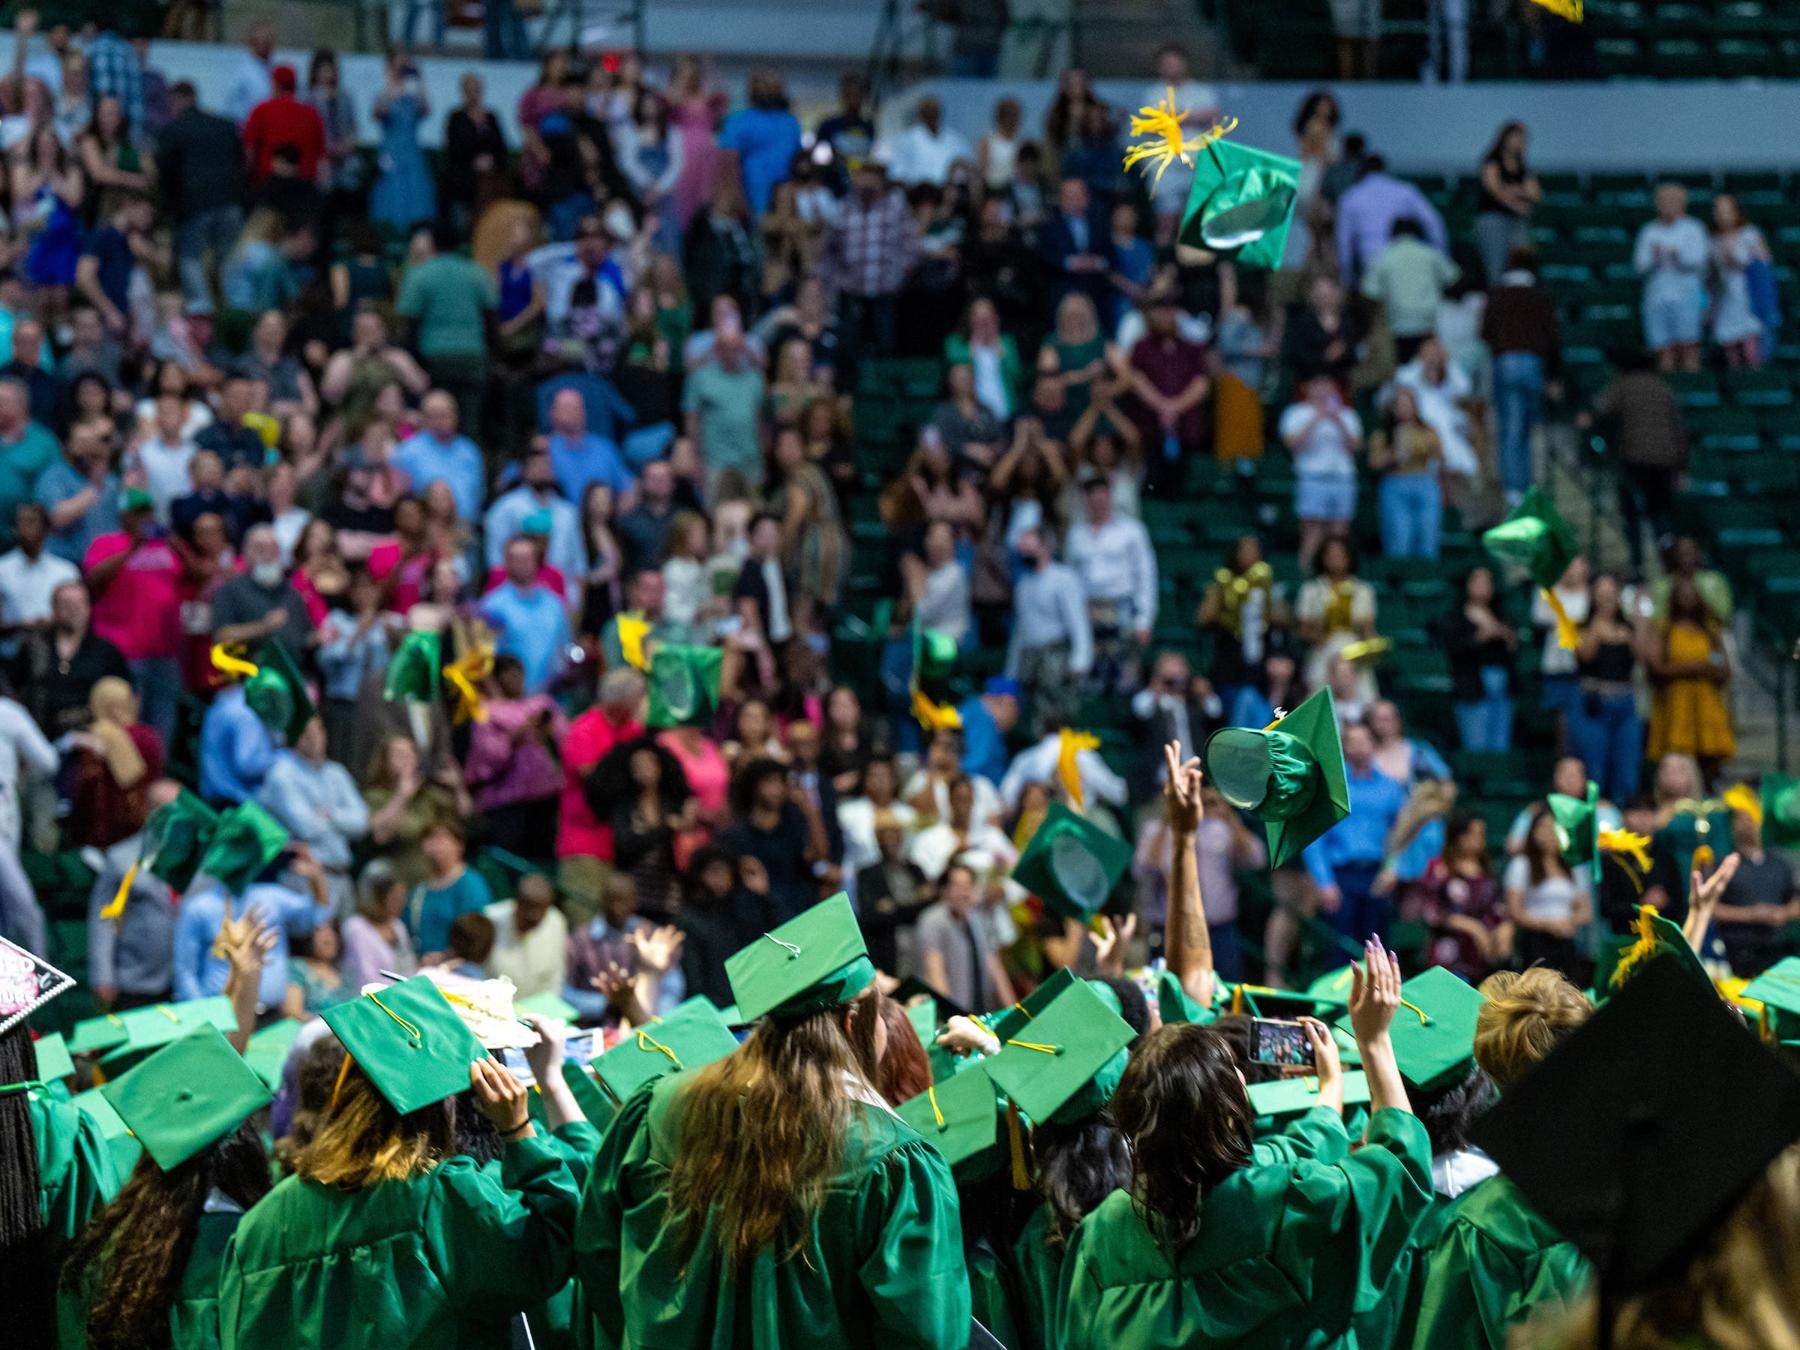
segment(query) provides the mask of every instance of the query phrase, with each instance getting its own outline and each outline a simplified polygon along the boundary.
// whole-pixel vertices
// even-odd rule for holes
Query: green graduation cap
[[[430,978],[415,976],[399,983],[326,1009],[320,1015],[395,1112],[405,1115],[462,1091],[470,1086],[470,1066],[487,1053]]]
[[[157,808],[147,817],[143,837],[143,865],[153,875],[161,879],[178,893],[186,890],[199,868],[200,862],[217,829],[220,815],[184,787],[175,799]]]
[[[390,659],[384,682],[384,699],[426,703],[435,702],[439,696],[442,663],[440,634],[434,631],[412,630],[403,638]]]
[[[654,1020],[627,1033],[619,1043],[595,1059],[590,1067],[603,1087],[621,1104],[644,1084],[668,1074],[701,1067],[729,1055],[738,1048],[738,1042],[710,1004],[690,1007],[665,1019]]]
[[[1309,985],[1306,992],[1316,1000],[1342,1009],[1348,1007],[1352,984],[1352,966],[1346,965],[1341,968],[1323,973]]]
[[[139,487],[130,487],[123,490],[117,498],[117,509],[122,513],[155,510],[155,498],[146,490]]]
[[[1396,1061],[1407,1083],[1423,1092],[1434,1091],[1465,1075],[1474,1058],[1473,1042],[1478,1015],[1486,996],[1445,968],[1432,967],[1405,981],[1401,987],[1402,1004],[1396,1013],[1390,1031]],[[1336,1022],[1341,1029],[1352,1028],[1347,1015]]]
[[[1709,990],[1713,988],[1712,979],[1679,926],[1664,918],[1651,906],[1639,906],[1634,924],[1634,937],[1623,942],[1603,943],[1599,951],[1594,985],[1597,1002],[1616,996],[1621,987],[1647,963],[1665,956],[1700,980]]]
[[[1173,971],[1165,970],[1158,975],[1156,986],[1157,1004],[1162,1021],[1166,1024],[1187,1024],[1206,1025],[1215,1020],[1217,1015],[1216,1009],[1204,1007],[1188,996]]]
[[[1111,834],[1059,802],[1052,802],[1011,872],[1012,879],[1043,901],[1046,906],[1065,917],[1085,921],[1104,905],[1114,886],[1131,866],[1132,844]]]
[[[947,680],[955,673],[959,658],[959,649],[956,639],[948,633],[915,624],[913,632],[914,682],[919,685],[927,685]]]
[[[868,987],[876,974],[847,895],[840,892],[758,938],[726,959],[726,972],[742,1020],[749,1022],[771,1013],[782,1019],[794,1019],[850,1001]]]
[[[1205,776],[1231,805],[1260,819],[1266,827],[1272,867],[1278,869],[1350,813],[1349,792],[1333,698],[1328,688],[1321,688],[1269,730],[1223,727],[1209,737],[1201,753]]]
[[[1076,980],[1015,1036],[1003,1041],[1001,1052],[985,1061],[984,1068],[995,1084],[1034,1122],[1075,1123],[1104,1108],[1124,1071],[1135,1032],[1086,981]]]
[[[981,1064],[945,1082],[936,1084],[898,1106],[896,1113],[936,1147],[961,1180],[976,1180],[993,1172],[1003,1156],[1001,1144],[1003,1111],[993,1083]]]
[[[1319,1080],[1312,1075],[1294,1075],[1249,1085],[1248,1094],[1253,1115],[1258,1118],[1277,1118],[1300,1114],[1320,1105]],[[1359,1071],[1348,1071],[1343,1076],[1344,1108],[1367,1104],[1370,1098],[1366,1075]]]
[[[243,1054],[244,1061],[272,1091],[279,1083],[287,1057],[304,1024],[294,1018],[283,1018],[253,1033]]]
[[[276,640],[268,640],[262,646],[256,656],[257,673],[244,680],[245,699],[250,708],[271,732],[281,735],[290,746],[296,743],[308,722],[317,714],[303,678],[284,644]]]
[[[203,1026],[212,1026],[225,1033],[236,1030],[236,1016],[228,996],[214,996],[185,1002],[157,1004],[130,1010],[120,1014],[125,1035],[102,1056],[100,1063],[109,1077],[115,1077],[141,1061],[149,1054]]]
[[[94,1088],[71,1097],[71,1104],[92,1119],[111,1156],[116,1174],[122,1178],[129,1176],[143,1151],[143,1146],[110,1103],[99,1088]]]
[[[73,1059],[62,1033],[50,1033],[37,1038],[34,1045],[37,1067],[37,1077],[46,1083],[55,1082],[70,1076],[74,1073]]]
[[[290,838],[285,828],[253,801],[232,808],[220,817],[211,841],[200,861],[199,871],[215,879],[234,895],[240,893],[288,847]]]
[[[1494,561],[1524,569],[1537,586],[1543,589],[1553,589],[1578,551],[1574,531],[1558,512],[1550,496],[1541,485],[1533,485],[1505,521],[1483,532],[1481,544]]]
[[[1788,957],[1770,967],[1743,988],[1737,998],[1757,1001],[1763,1004],[1765,1020],[1774,1024],[1777,1031],[1792,1035],[1791,1028],[1800,1027],[1800,957]]]
[[[939,1019],[936,1001],[932,999],[926,999],[906,1006],[906,1011],[908,1019],[923,1046],[928,1048],[934,1044]]]
[[[1347,1008],[1347,998],[1337,999],[1327,996],[1316,996],[1312,993],[1246,984],[1236,986],[1241,991],[1244,1011],[1252,1016],[1268,1019],[1293,1020],[1303,1016],[1327,1020]]]
[[[1009,1008],[984,1015],[979,1020],[1002,1042],[1016,1035],[1059,996],[1079,980],[1071,968],[1065,967],[1055,971],[1028,994]]]
[[[1764,847],[1791,848],[1800,846],[1800,778],[1770,772],[1763,775],[1760,785],[1760,799],[1763,810],[1761,839]]]
[[[132,1070],[100,1087],[101,1093],[162,1171],[172,1170],[231,1131],[272,1100],[269,1089],[213,1026],[198,1027],[162,1048]]]
[[[532,1015],[573,1024],[580,1020],[580,1011],[556,992],[552,990],[515,1000],[514,1011],[522,1016]]]
[[[1238,266],[1274,271],[1281,266],[1297,198],[1302,167],[1300,161],[1225,139],[1217,139],[1195,156],[1193,179],[1180,230],[1179,242],[1231,257]]]
[[[1547,794],[1547,806],[1556,827],[1562,860],[1572,868],[1588,867],[1594,883],[1600,882],[1603,858],[1599,844],[1598,785],[1590,779],[1584,799],[1556,793]]]
[[[120,1014],[106,1013],[76,1023],[68,1032],[67,1047],[70,1053],[76,1055],[98,1054],[122,1044],[127,1038],[127,1025]]]
[[[645,725],[652,729],[709,724],[718,712],[723,653],[719,648],[666,643],[655,646],[648,675],[648,706]]]

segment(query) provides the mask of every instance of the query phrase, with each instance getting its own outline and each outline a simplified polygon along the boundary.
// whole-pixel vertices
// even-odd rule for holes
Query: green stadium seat
[[[1729,79],[1766,78],[1780,73],[1781,62],[1776,46],[1765,39],[1757,38],[1719,37],[1715,43],[1716,69],[1720,78]]]
[[[1696,372],[1683,372],[1671,373],[1665,377],[1684,409],[1689,410],[1719,408],[1723,402],[1722,393],[1717,377],[1710,371],[1703,370]]]
[[[1747,410],[1732,408],[1699,409],[1689,414],[1688,421],[1701,449],[1742,452],[1756,451],[1762,447],[1761,433],[1754,414]]]
[[[1658,38],[1651,43],[1649,67],[1652,73],[1660,79],[1697,79],[1709,77],[1713,72],[1712,50],[1709,46],[1694,38],[1681,37],[1677,38]]]
[[[1728,371],[1725,384],[1731,392],[1733,400],[1739,406],[1766,409],[1790,409],[1794,403],[1794,392],[1787,374],[1779,370],[1756,370],[1743,369]]]

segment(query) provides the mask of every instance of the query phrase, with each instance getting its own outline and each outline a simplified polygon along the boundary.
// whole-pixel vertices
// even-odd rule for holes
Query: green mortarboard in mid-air
[[[1320,1105],[1319,1078],[1309,1074],[1288,1076],[1249,1085],[1247,1090],[1253,1116],[1259,1118],[1277,1118],[1299,1114]],[[1370,1102],[1370,1095],[1365,1073],[1350,1070],[1343,1075],[1344,1105],[1345,1109]]]
[[[1590,779],[1584,799],[1557,793],[1549,793],[1545,801],[1556,828],[1562,861],[1573,869],[1588,868],[1593,882],[1598,883],[1601,877],[1602,853],[1599,844],[1598,785]]]
[[[1328,688],[1320,689],[1270,729],[1220,728],[1209,737],[1201,753],[1205,777],[1231,805],[1261,820],[1266,827],[1272,868],[1279,868],[1350,813],[1349,792],[1333,698]]]
[[[1800,778],[1769,772],[1763,775],[1760,784],[1760,799],[1763,810],[1761,840],[1765,847],[1792,848],[1800,845]]]
[[[170,1171],[229,1133],[256,1111],[272,1102],[271,1092],[216,1028],[206,1024],[169,1043],[128,1072],[102,1085],[100,1091],[161,1170]]]
[[[1594,1262],[1606,1292],[1623,1298],[1677,1272],[1777,1156],[1800,1137],[1800,1079],[1746,1029],[1712,992],[1681,972],[1675,962],[1655,961],[1502,1096],[1473,1130],[1473,1141],[1491,1155],[1529,1203]]]
[[[125,1035],[102,1056],[100,1063],[109,1077],[115,1077],[140,1062],[151,1053],[203,1026],[212,1026],[223,1032],[236,1031],[236,1015],[229,998],[223,995],[174,1003],[157,1004],[129,1010],[120,1014]]]
[[[486,1054],[480,1043],[432,980],[418,976],[323,1010],[321,1016],[379,1092],[401,1116],[470,1088],[470,1066]]]
[[[979,1019],[997,1039],[1003,1041],[1016,1035],[1078,979],[1072,968],[1064,967],[1055,971],[1028,994],[1009,1008],[989,1013]]]
[[[218,827],[219,814],[184,787],[175,798],[152,811],[146,821],[143,833],[142,856],[146,870],[166,883],[177,893],[185,891],[199,869],[200,862]]]
[[[620,1042],[592,1061],[591,1070],[615,1100],[622,1103],[644,1084],[665,1075],[697,1068],[727,1056],[738,1048],[737,1040],[709,1003],[647,1023],[625,1033]]]
[[[876,974],[848,897],[842,891],[756,939],[726,959],[725,968],[742,1019],[747,1023],[771,1013],[784,1020],[795,1019],[851,1001],[868,987]]]
[[[996,1170],[1003,1155],[1001,1147],[1003,1111],[993,1083],[982,1065],[977,1064],[945,1082],[937,1083],[896,1107],[897,1114],[935,1146],[962,1180],[976,1180]]]
[[[536,1016],[572,1024],[580,1020],[580,1011],[555,991],[551,990],[515,1000],[514,1011],[522,1016]]]
[[[1010,877],[1062,916],[1084,922],[1104,905],[1114,886],[1131,866],[1132,844],[1111,834],[1059,802],[1053,802],[1027,842]]]
[[[286,829],[255,802],[245,802],[226,811],[220,818],[211,840],[200,861],[199,871],[216,880],[234,895],[241,894],[289,845],[290,837]]]
[[[1165,970],[1158,975],[1156,986],[1156,998],[1161,1020],[1166,1024],[1188,1024],[1205,1025],[1215,1021],[1217,1009],[1204,1007],[1188,996],[1173,971]]]
[[[645,725],[650,729],[709,724],[718,712],[723,653],[719,648],[667,643],[659,643],[654,649],[647,678],[648,702]]]
[[[4,938],[0,938],[0,1033],[7,1031],[59,996],[75,987],[74,979],[23,947]]]
[[[98,1087],[72,1096],[71,1103],[93,1121],[111,1156],[116,1175],[122,1179],[129,1176],[144,1148]]]
[[[960,654],[956,639],[948,633],[915,625],[913,641],[914,661],[914,682],[922,685],[948,680],[956,670]]]
[[[1713,990],[1712,979],[1680,927],[1659,915],[1652,906],[1639,906],[1634,924],[1635,935],[1622,944],[1616,941],[1602,943],[1599,951],[1595,979],[1596,1000],[1605,1000],[1617,995],[1621,986],[1640,972],[1645,965],[1665,957],[1698,979],[1707,990]]]
[[[70,1076],[74,1073],[73,1060],[62,1033],[50,1033],[36,1038],[33,1046],[37,1065],[37,1078],[47,1083],[54,1082]]]
[[[1744,987],[1737,996],[1741,1000],[1753,1000],[1763,1004],[1765,1021],[1783,1034],[1792,1034],[1791,1028],[1800,1027],[1800,957],[1787,957],[1770,967]]]
[[[246,702],[262,723],[273,733],[281,735],[290,746],[296,743],[308,722],[317,714],[307,690],[305,681],[283,643],[272,639],[263,644],[256,655],[257,673],[246,678],[244,684]]]
[[[384,684],[384,699],[431,704],[438,699],[441,679],[441,637],[436,631],[411,630],[400,642],[388,664]]]
[[[1447,969],[1434,966],[1405,981],[1401,987],[1402,1005],[1396,1012],[1389,1032],[1396,1061],[1407,1083],[1423,1092],[1434,1091],[1465,1075],[1474,1061],[1473,1041],[1478,1016],[1486,996]],[[1348,1015],[1336,1024],[1347,1031],[1352,1029]]]
[[[98,1054],[123,1044],[127,1037],[127,1025],[122,1016],[116,1013],[105,1013],[74,1024],[68,1033],[67,1047],[72,1055]]]
[[[1486,530],[1481,539],[1484,549],[1495,561],[1512,565],[1526,571],[1535,585],[1542,589],[1554,589],[1578,551],[1574,531],[1558,512],[1550,496],[1541,485],[1534,485],[1503,522]]]
[[[291,1018],[282,1018],[258,1030],[251,1035],[243,1055],[244,1061],[271,1090],[279,1084],[287,1056],[303,1026],[301,1021]]]
[[[1230,257],[1241,268],[1280,269],[1299,191],[1302,164],[1297,160],[1225,139],[1216,139],[1194,156],[1193,179],[1180,230],[1179,242]]]
[[[1032,1122],[1076,1123],[1105,1107],[1127,1065],[1127,1048],[1137,1033],[1099,996],[1088,982],[1077,979],[1014,1036],[1003,1041],[1000,1053],[984,1061],[987,1074]]]

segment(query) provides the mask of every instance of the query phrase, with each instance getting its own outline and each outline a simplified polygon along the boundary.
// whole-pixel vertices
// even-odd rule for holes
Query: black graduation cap
[[[916,976],[910,975],[902,978],[890,997],[904,1006],[920,995],[928,997],[936,1002],[941,1021],[953,1016],[971,1017],[972,1013]]]
[[[1800,1079],[1757,1040],[1715,995],[1672,962],[1651,962],[1480,1120],[1472,1135],[1546,1219],[1579,1247],[1599,1270],[1603,1300],[1629,1296],[1679,1269],[1696,1244],[1724,1219],[1774,1158],[1800,1137]]]

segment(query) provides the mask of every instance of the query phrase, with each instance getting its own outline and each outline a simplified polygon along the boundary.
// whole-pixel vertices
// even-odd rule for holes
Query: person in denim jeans
[[[1407,386],[1396,387],[1384,425],[1370,440],[1369,465],[1381,474],[1378,503],[1383,554],[1388,557],[1438,558],[1442,515],[1441,471],[1443,454],[1440,436],[1420,418],[1416,393]]]
[[[1581,690],[1569,717],[1570,747],[1581,757],[1605,797],[1619,802],[1636,793],[1643,755],[1642,732],[1633,680],[1638,658],[1635,631],[1622,612],[1619,580],[1604,574],[1596,578],[1591,589],[1590,617],[1581,632],[1576,658]]]
[[[1487,567],[1476,567],[1465,580],[1461,605],[1446,620],[1440,635],[1450,662],[1454,684],[1454,709],[1463,749],[1473,751],[1504,752],[1512,748],[1513,675],[1518,639],[1516,631],[1500,619],[1493,608],[1496,590],[1492,572]]]
[[[1559,394],[1561,343],[1555,297],[1538,280],[1536,251],[1528,247],[1514,248],[1507,256],[1507,266],[1491,289],[1482,320],[1481,336],[1494,354],[1494,393],[1500,475],[1508,504],[1516,503],[1532,485],[1533,475],[1531,437],[1542,418],[1545,397]]]

